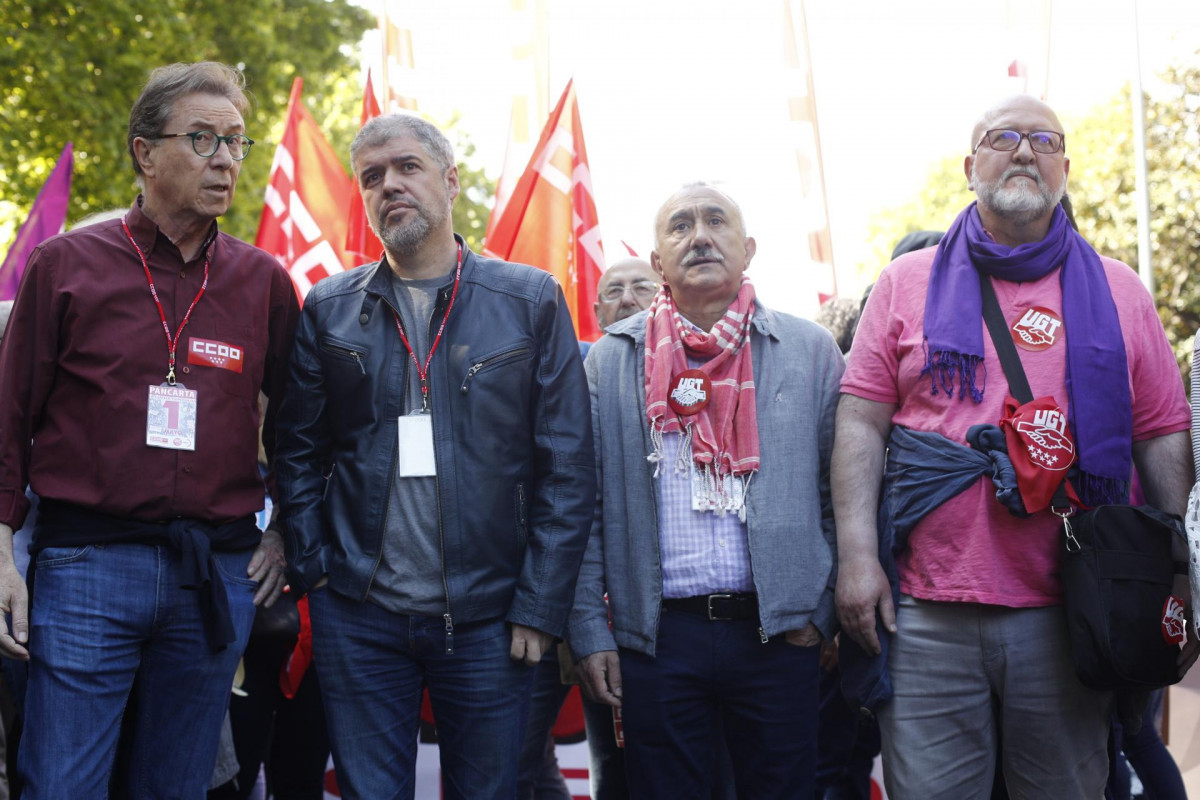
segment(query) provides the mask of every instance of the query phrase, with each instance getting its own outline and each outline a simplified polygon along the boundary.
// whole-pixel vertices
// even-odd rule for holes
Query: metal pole
[[[1144,101],[1141,76],[1140,39],[1138,20],[1138,0],[1131,0],[1134,18],[1134,44],[1135,62],[1134,77],[1131,95],[1133,115],[1133,135],[1135,178],[1135,189],[1138,235],[1138,271],[1143,283],[1153,298],[1154,292],[1154,281],[1152,261],[1150,221],[1150,207],[1148,187],[1145,133],[1146,129]]]

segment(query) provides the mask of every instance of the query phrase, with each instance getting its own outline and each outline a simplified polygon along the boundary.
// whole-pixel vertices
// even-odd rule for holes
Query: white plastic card
[[[397,475],[401,477],[420,477],[437,476],[434,453],[432,431],[432,418],[430,414],[419,413],[398,418],[399,453]]]
[[[743,482],[729,474],[723,477],[723,491],[719,494],[714,491],[715,486],[710,486],[704,472],[697,470],[694,460],[688,459],[692,496],[692,509],[699,512],[719,511],[723,505],[726,512],[741,507],[744,490]]]
[[[196,443],[197,403],[198,392],[178,384],[172,385],[152,385],[148,387],[148,403],[146,441],[147,446],[169,449],[194,451]]]

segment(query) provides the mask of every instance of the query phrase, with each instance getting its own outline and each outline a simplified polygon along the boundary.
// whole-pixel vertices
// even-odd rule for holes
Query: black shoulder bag
[[[1171,555],[1174,536],[1186,537],[1180,518],[1149,506],[1104,505],[1074,514],[1062,483],[1058,485],[1050,509],[1064,520],[1060,565],[1072,660],[1078,677],[1084,685],[1097,690],[1147,690],[1179,682],[1176,660],[1180,647],[1167,639],[1182,633],[1185,627],[1182,605],[1172,595],[1173,578],[1176,573],[1186,574],[1186,563],[1177,563]],[[1034,399],[989,277],[980,272],[984,318],[1014,398],[1024,405]]]

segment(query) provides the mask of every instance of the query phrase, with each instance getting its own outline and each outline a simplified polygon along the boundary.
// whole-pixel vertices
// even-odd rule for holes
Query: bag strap
[[[1033,401],[1033,395],[1010,332],[997,299],[990,277],[980,271],[980,284],[983,303],[983,317],[990,334],[1013,397],[1023,404]]]
[[[1022,404],[1028,403],[1034,399],[1021,361],[999,303],[990,277],[978,269],[980,280],[983,316],[1013,397]],[[1065,493],[1065,477],[1057,486],[1051,501],[1051,509],[1065,520],[1064,511],[1069,513],[1071,506]],[[1069,522],[1066,529],[1069,537],[1071,534]]]

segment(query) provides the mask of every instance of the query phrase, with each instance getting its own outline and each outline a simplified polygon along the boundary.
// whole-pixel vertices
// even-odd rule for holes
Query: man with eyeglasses
[[[1133,269],[1098,254],[1072,229],[1060,205],[1070,167],[1062,125],[1051,108],[1030,96],[1005,100],[984,113],[974,128],[963,170],[978,199],[958,216],[938,246],[901,256],[883,271],[863,312],[842,384],[833,467],[833,496],[839,543],[838,613],[846,634],[841,666],[861,703],[879,711],[888,794],[893,797],[958,798],[989,796],[998,759],[1012,797],[1101,797],[1108,772],[1106,743],[1113,696],[1083,687],[1071,667],[1059,569],[1062,523],[1048,507],[1050,495],[1074,462],[1069,481],[1083,504],[1128,503],[1132,467],[1136,466],[1149,503],[1182,515],[1190,486],[1189,411],[1176,363],[1152,301]],[[1036,401],[1017,407],[983,320],[982,291],[993,285],[1008,334],[1015,343]],[[989,467],[954,484],[949,476],[970,450],[1001,429],[1017,472],[1020,497],[998,492]],[[1179,656],[1182,670],[1196,658],[1194,643]]]
[[[713,186],[693,183],[670,196],[657,212],[652,263],[664,284],[647,311],[617,322],[593,347],[586,362],[601,491],[566,637],[580,664],[581,684],[594,700],[622,709],[628,787],[632,798],[712,798],[722,752],[728,748],[738,797],[765,799],[815,796],[819,642],[836,632],[833,594],[835,542],[828,484],[834,413],[844,361],[831,335],[813,323],[767,309],[745,273],[757,247],[734,200]]]
[[[659,279],[649,263],[643,259],[632,257],[615,262],[606,269],[599,282],[597,290],[597,300],[594,305],[599,327],[603,330],[618,321],[648,308],[659,288]]]
[[[289,276],[271,256],[218,230],[215,220],[229,209],[241,165],[253,142],[244,133],[243,114],[248,107],[242,73],[220,63],[173,64],[154,70],[131,111],[127,145],[142,192],[124,217],[71,231],[38,245],[30,257],[0,352],[0,391],[6,399],[0,411],[0,607],[12,617],[0,632],[0,653],[31,662],[19,766],[28,799],[107,797],[122,718],[133,686],[137,693],[128,740],[128,792],[135,797],[203,797],[212,773],[230,687],[258,605],[273,603],[283,587],[284,550],[278,532],[259,533],[254,516],[263,506],[264,488],[257,464],[260,390],[269,397],[264,436],[268,454],[274,446],[274,409],[281,398],[299,306]],[[12,536],[28,512],[27,483],[40,498],[30,569],[31,599],[13,565]]]

